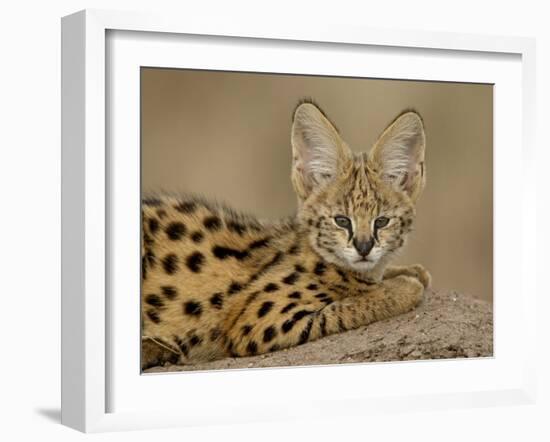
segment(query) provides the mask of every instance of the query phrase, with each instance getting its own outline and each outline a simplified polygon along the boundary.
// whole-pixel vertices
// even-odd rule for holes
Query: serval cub
[[[407,111],[398,116],[384,131],[369,153],[354,154],[342,139],[337,129],[313,102],[301,102],[294,112],[291,139],[293,158],[291,178],[298,200],[297,215],[291,219],[277,222],[264,222],[197,198],[158,197],[144,200],[142,209],[142,367],[171,363],[186,364],[225,357],[254,355],[291,347],[410,311],[421,301],[424,289],[430,284],[430,275],[421,265],[387,267],[390,260],[404,244],[415,217],[414,205],[425,184],[425,137],[422,120],[416,112]]]

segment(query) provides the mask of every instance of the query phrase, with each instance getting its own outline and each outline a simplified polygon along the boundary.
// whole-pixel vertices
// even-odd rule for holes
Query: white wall
[[[0,9],[1,56],[0,81],[0,187],[3,201],[0,257],[2,273],[0,327],[2,335],[0,389],[0,432],[3,440],[81,440],[84,436],[57,424],[59,414],[60,258],[60,17],[85,7],[136,10],[158,10],[166,7],[180,14],[212,14],[229,21],[233,15],[284,21],[289,15],[306,22],[335,22],[382,27],[534,36],[538,37],[538,119],[541,133],[546,129],[550,115],[545,103],[549,98],[550,60],[550,35],[544,1],[526,0],[504,7],[504,2],[463,0],[459,2],[394,0],[388,2],[344,1],[330,2],[277,0],[268,5],[259,1],[197,1],[89,0],[41,1],[22,0],[3,3]],[[239,427],[101,435],[99,440],[148,440],[153,437],[199,440],[233,439],[294,440],[300,437],[322,440],[358,438],[445,440],[548,440],[549,432],[545,422],[549,413],[550,390],[548,376],[540,378],[541,403],[537,406],[379,416],[362,420],[254,425]],[[547,141],[540,137],[539,174],[540,189],[548,190],[545,161],[550,160]],[[548,336],[549,327],[543,316],[550,306],[541,287],[539,329]],[[539,250],[540,276],[543,260],[542,234],[548,247],[548,236],[542,227],[549,225],[547,208],[539,219],[541,242]],[[550,367],[547,346],[541,335],[540,373],[547,375]]]

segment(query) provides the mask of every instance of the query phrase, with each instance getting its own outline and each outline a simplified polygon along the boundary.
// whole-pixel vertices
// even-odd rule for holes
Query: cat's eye
[[[349,229],[351,226],[351,221],[348,217],[340,215],[334,217],[335,222],[339,227]]]
[[[389,222],[389,218],[383,216],[377,218],[374,223],[375,228],[377,229],[385,227]]]

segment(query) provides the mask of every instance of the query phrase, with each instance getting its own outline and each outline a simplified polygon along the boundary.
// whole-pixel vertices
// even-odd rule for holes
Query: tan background
[[[399,261],[423,263],[432,273],[435,288],[454,289],[492,301],[492,148],[493,90],[491,85],[234,73],[143,68],[142,73],[142,187],[145,192],[164,190],[203,194],[226,202],[236,208],[269,219],[292,214],[295,210],[295,200],[290,181],[291,148],[290,143],[291,114],[300,97],[313,97],[336,124],[344,138],[354,150],[368,150],[385,126],[403,109],[413,107],[421,113],[425,121],[427,140],[427,186],[418,204],[416,229]]]

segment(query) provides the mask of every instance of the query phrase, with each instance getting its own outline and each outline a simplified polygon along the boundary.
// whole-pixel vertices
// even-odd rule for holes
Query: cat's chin
[[[360,260],[362,261],[356,261],[352,263],[348,263],[348,265],[352,270],[363,273],[366,272],[373,270],[376,266],[377,263],[372,261],[366,261]]]

